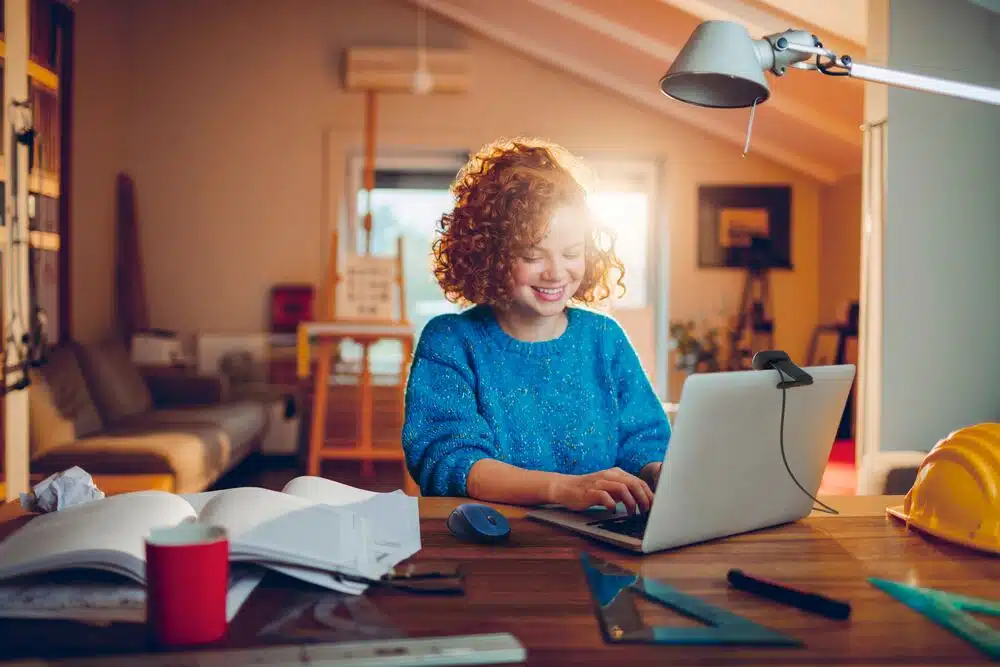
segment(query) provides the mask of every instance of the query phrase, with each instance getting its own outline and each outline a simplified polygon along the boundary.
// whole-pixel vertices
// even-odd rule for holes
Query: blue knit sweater
[[[489,307],[477,306],[458,314],[440,315],[427,322],[414,353],[406,394],[406,415],[402,438],[408,468],[425,495],[467,496],[467,477],[474,462],[489,457],[521,468],[583,475],[617,466],[635,475],[649,462],[662,461],[670,436],[670,424],[627,336],[614,319],[584,308],[568,308],[568,326],[559,338],[542,342],[526,342],[513,338],[502,329]]]

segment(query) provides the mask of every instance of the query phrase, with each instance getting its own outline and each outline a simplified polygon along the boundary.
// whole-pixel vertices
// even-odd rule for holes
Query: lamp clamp
[[[831,67],[850,68],[851,59],[848,55],[841,59],[832,51],[824,47],[817,36],[807,31],[790,29],[782,32],[769,35],[754,41],[755,50],[762,68],[768,70],[776,76],[783,76],[789,67],[806,70],[818,70],[826,74]],[[809,62],[814,58],[815,62]]]

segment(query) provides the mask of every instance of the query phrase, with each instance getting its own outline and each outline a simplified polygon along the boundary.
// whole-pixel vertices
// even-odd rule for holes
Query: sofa
[[[915,483],[921,464],[929,451],[917,450],[907,450],[903,451],[886,451],[876,452],[865,459],[859,468],[857,495],[905,495]]]
[[[264,396],[258,399],[230,400],[220,379],[188,373],[145,373],[133,363],[127,349],[120,341],[110,340],[92,344],[64,343],[50,351],[46,363],[32,370],[29,397],[30,468],[33,476],[44,476],[78,465],[93,476],[168,475],[172,478],[171,490],[179,494],[204,491],[258,448],[274,415],[281,413],[281,398]]]

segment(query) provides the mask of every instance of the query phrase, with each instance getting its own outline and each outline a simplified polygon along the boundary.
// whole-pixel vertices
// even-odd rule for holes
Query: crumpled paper
[[[35,485],[31,492],[20,494],[21,507],[28,511],[42,513],[57,511],[105,497],[105,493],[96,487],[90,474],[77,465],[67,470],[52,475]]]

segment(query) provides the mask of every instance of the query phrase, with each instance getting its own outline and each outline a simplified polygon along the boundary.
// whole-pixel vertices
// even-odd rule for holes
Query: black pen
[[[731,569],[727,574],[727,579],[730,584],[737,589],[806,611],[837,620],[845,620],[850,616],[851,608],[848,603],[832,599],[818,594],[805,592],[785,585],[751,576],[738,569]]]

